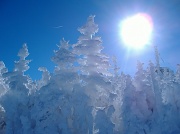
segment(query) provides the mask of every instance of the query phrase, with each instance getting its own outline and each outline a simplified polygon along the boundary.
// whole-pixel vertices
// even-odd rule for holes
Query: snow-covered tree
[[[28,63],[29,65],[30,60],[26,60],[26,58],[29,54],[28,49],[26,44],[22,45],[24,46],[19,50],[18,57],[19,55],[20,59],[19,61],[15,61],[15,66],[14,71],[19,73],[23,73],[29,69]]]
[[[53,81],[54,81],[58,84],[61,89],[67,89],[72,91],[73,85],[73,83],[75,83],[79,81],[78,79],[78,75],[76,70],[74,66],[74,62],[76,61],[76,56],[71,50],[69,43],[63,39],[60,43],[59,48],[59,50],[54,51],[55,56],[52,57],[52,61],[57,65],[55,68],[54,76],[52,76]]]
[[[52,57],[52,61],[56,64],[57,64],[55,72],[56,74],[59,70],[60,71],[62,72],[66,70],[69,71],[73,70],[74,65],[73,65],[76,59],[76,55],[70,50],[70,46],[68,41],[65,41],[63,38],[60,42],[60,45],[57,45],[59,49],[60,50],[55,50],[54,52],[55,56]]]
[[[73,50],[73,52],[80,56],[80,58],[78,61],[78,62],[80,65],[80,71],[84,74],[90,74],[88,75],[95,74],[102,74],[107,75],[110,73],[108,72],[109,66],[109,60],[108,56],[107,56],[101,52],[103,50],[102,41],[100,37],[95,36],[95,32],[96,34],[98,31],[98,25],[94,23],[94,17],[96,17],[92,15],[90,16],[89,16],[85,25],[77,29],[83,35],[79,37],[78,42],[74,45]]]
[[[70,100],[69,102],[70,97],[68,95],[65,90],[61,90],[58,88],[60,88],[58,84],[53,82],[51,81],[48,85],[44,86],[39,90],[36,93],[34,97],[34,100],[32,104],[33,106],[31,110],[31,117],[34,122],[34,133],[42,134],[47,133],[59,134],[58,133],[70,134],[71,132],[70,128],[68,126],[68,117],[72,116],[71,115],[71,108],[72,106]]]
[[[28,63],[31,61],[25,59],[29,55],[28,51],[27,46],[25,43],[22,48],[20,50],[18,54],[18,55],[20,58],[20,60],[19,61],[15,61],[15,67],[13,72],[7,72],[3,74],[3,76],[5,79],[7,86],[8,84],[9,89],[1,98],[1,103],[6,112],[6,133],[20,133],[18,134],[27,133],[31,133],[31,129],[30,115],[28,108],[29,97],[28,97],[30,89],[27,88],[30,83],[28,83],[30,79],[31,78],[27,76],[23,73],[29,69]]]
[[[0,61],[0,96],[1,96],[7,92],[8,88],[8,86],[5,82],[5,77],[4,79],[3,74],[7,72],[7,70],[3,61]]]
[[[112,105],[114,108],[114,112],[113,112],[111,117],[110,118],[112,122],[114,125],[114,133],[119,133],[123,131],[123,126],[122,115],[123,111],[122,109],[123,101],[124,91],[126,86],[125,75],[123,73],[119,74],[119,71],[120,69],[117,64],[117,60],[114,56],[113,59],[113,66],[112,71],[113,69],[113,75],[111,81],[112,87],[111,91],[112,91],[110,96],[112,99]]]
[[[179,83],[180,83],[180,64],[177,64],[177,70],[175,76],[175,81]]]
[[[6,119],[5,112],[6,112],[4,108],[1,106],[0,107],[0,132],[1,134],[5,134],[6,132]]]
[[[37,70],[44,72],[42,74],[42,79],[38,81],[37,82],[37,88],[39,89],[43,86],[47,85],[50,79],[51,78],[50,73],[45,67],[41,67]]]
[[[7,70],[3,61],[0,61],[0,100],[1,98],[8,90],[8,86],[5,82],[5,77],[4,79],[3,74],[7,72]],[[5,134],[6,130],[5,131],[6,127],[6,121],[5,110],[0,104],[0,132],[1,134]]]
[[[102,53],[103,47],[101,38],[95,35],[98,31],[98,26],[94,21],[94,17],[96,17],[92,15],[90,16],[89,16],[85,25],[79,28],[78,27],[78,31],[82,34],[78,39],[78,41],[73,47],[73,52],[79,56],[78,59],[78,64],[80,75],[80,80],[82,87],[83,85],[84,90],[91,100],[89,104],[89,106],[93,106],[93,112],[92,110],[93,116],[93,129],[94,127],[93,133],[95,133],[96,129],[103,132],[102,128],[98,128],[98,124],[96,124],[96,118],[100,119],[102,119],[98,117],[104,116],[106,115],[102,113],[106,113],[104,110],[109,108],[110,105],[111,107],[112,102],[110,102],[109,98],[111,90],[111,83],[109,78],[111,74],[109,71],[110,66],[109,63],[109,57]],[[104,109],[101,114],[103,114],[104,115],[96,114],[96,112],[100,109]]]
[[[137,99],[135,99],[140,101],[138,102],[140,107],[139,108],[143,113],[141,114],[144,114],[144,118],[147,119],[148,119],[147,117],[153,114],[154,106],[154,93],[151,79],[150,75],[151,74],[147,72],[149,71],[144,70],[143,67],[143,63],[142,63],[138,61],[137,65],[137,69],[138,69],[135,75],[133,83],[136,89],[136,91],[140,93],[142,95],[138,96],[137,95]],[[142,99],[139,99],[140,98]]]
[[[115,111],[113,106],[111,104],[110,108],[109,106],[107,110],[106,108],[104,109],[99,109],[96,114],[95,123],[95,129],[97,133],[102,134],[106,134],[113,133],[114,129],[113,131],[114,125],[111,120],[112,115],[114,112]]]

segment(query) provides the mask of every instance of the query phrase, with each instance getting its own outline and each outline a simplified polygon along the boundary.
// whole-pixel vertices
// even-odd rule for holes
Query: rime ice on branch
[[[20,57],[19,61],[15,61],[15,66],[14,71],[21,73],[23,73],[29,69],[29,65],[28,67],[29,62],[32,62],[30,60],[26,60],[26,58],[29,54],[28,49],[26,44],[24,44],[22,48],[20,50],[18,54],[19,58]]]
[[[73,54],[70,50],[70,46],[68,42],[69,41],[65,41],[64,39],[60,41],[60,45],[57,45],[59,49],[60,50],[55,50],[54,52],[55,56],[53,56],[51,60],[56,64],[59,66],[57,66],[55,71],[62,70],[71,69],[72,71],[73,67],[73,63],[75,62],[76,58],[75,59],[75,54]]]
[[[73,52],[80,56],[80,58],[78,61],[79,65],[80,63],[82,73],[85,74],[89,74],[100,73],[106,75],[110,74],[109,73],[108,71],[109,65],[108,60],[109,58],[105,55],[100,52],[103,50],[102,41],[100,37],[93,36],[98,32],[98,25],[94,23],[94,17],[96,16],[89,16],[85,25],[78,29],[78,31],[83,35],[79,37],[78,42],[74,45],[73,50]]]

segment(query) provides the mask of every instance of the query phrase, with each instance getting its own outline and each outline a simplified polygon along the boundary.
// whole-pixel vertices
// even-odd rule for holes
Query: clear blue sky
[[[34,79],[40,78],[40,73],[37,69],[41,66],[47,67],[49,71],[53,72],[54,65],[50,59],[53,55],[53,50],[57,49],[56,45],[63,37],[72,44],[76,43],[80,34],[77,30],[77,28],[83,25],[89,15],[96,15],[95,21],[99,26],[99,31],[97,35],[102,37],[104,49],[104,52],[110,56],[115,55],[118,59],[118,63],[122,70],[133,75],[136,69],[136,62],[138,59],[147,64],[149,60],[154,61],[153,49],[151,47],[147,47],[143,52],[139,52],[139,54],[132,54],[134,53],[127,54],[127,49],[122,44],[120,39],[118,26],[121,20],[131,15],[141,12],[147,13],[152,16],[154,23],[154,35],[153,44],[158,45],[161,56],[165,63],[161,63],[173,69],[176,68],[176,64],[179,63],[180,53],[180,19],[179,15],[180,11],[180,0],[152,0],[148,2],[147,0],[52,0],[54,1],[46,0],[0,0],[0,60],[4,61],[8,69],[12,70],[14,66],[14,61],[18,59],[17,54],[23,43],[27,43],[30,54],[27,59],[31,59],[30,68],[27,73]],[[57,26],[64,26],[61,28],[53,28]]]

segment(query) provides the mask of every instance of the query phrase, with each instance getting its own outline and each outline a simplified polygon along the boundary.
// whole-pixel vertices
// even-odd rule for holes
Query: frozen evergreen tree
[[[136,109],[136,103],[135,96],[136,90],[133,84],[132,83],[132,77],[128,75],[123,76],[125,77],[125,82],[126,86],[124,90],[123,97],[122,114],[123,124],[122,128],[123,126],[123,132],[121,133],[125,133],[129,134],[132,133],[136,133],[137,130],[138,132],[138,128],[136,127],[137,121],[137,116],[136,118],[135,114],[138,109]]]
[[[73,47],[73,52],[79,55],[78,64],[79,62],[80,69],[79,67],[81,76],[80,78],[83,83],[84,81],[85,86],[86,87],[84,87],[90,96],[93,97],[97,96],[95,92],[97,88],[98,90],[99,88],[99,92],[105,91],[101,95],[105,97],[108,90],[106,90],[111,84],[106,76],[110,74],[108,70],[109,68],[109,62],[108,57],[101,52],[103,48],[101,44],[102,42],[101,38],[100,37],[96,37],[95,34],[96,33],[98,32],[98,25],[94,23],[94,17],[96,16],[89,16],[85,25],[78,29],[82,35],[82,36],[79,37],[78,41]],[[97,101],[93,103],[100,103],[96,105],[98,105],[103,102],[99,101]],[[95,101],[95,100],[96,99],[92,100]]]
[[[147,71],[143,69],[143,63],[142,63],[138,61],[137,66],[137,71],[135,75],[133,83],[135,87],[137,92],[140,96],[137,96],[137,99],[135,99],[140,101],[138,102],[140,107],[139,108],[141,111],[145,119],[149,119],[147,117],[153,114],[154,108],[154,94],[153,90],[152,83],[150,76],[150,75]]]
[[[4,79],[3,74],[7,72],[7,70],[5,66],[4,62],[0,61],[0,96],[1,96],[7,92],[8,88],[8,86],[5,82],[5,77]]]
[[[56,64],[57,64],[55,72],[56,71],[58,71],[54,73],[58,73],[57,72],[62,70],[62,72],[66,70],[67,71],[72,71],[74,68],[73,69],[74,65],[73,65],[76,59],[76,55],[69,49],[71,49],[69,44],[67,40],[66,42],[63,38],[60,42],[60,45],[57,45],[59,49],[60,50],[55,50],[54,52],[55,56],[52,57],[52,61]]]
[[[52,75],[52,79],[58,83],[60,88],[63,89],[65,89],[72,90],[73,86],[72,85],[78,81],[78,77],[77,72],[74,66],[74,62],[76,61],[76,56],[71,50],[69,43],[63,39],[60,43],[59,48],[59,50],[54,51],[55,56],[52,57],[52,61],[57,65],[55,68],[55,73],[53,77]]]
[[[20,59],[19,61],[15,61],[15,66],[14,71],[19,73],[23,73],[29,69],[28,63],[29,65],[30,60],[26,60],[26,58],[29,54],[28,49],[26,44],[22,45],[24,46],[19,50],[18,57],[19,55]]]
[[[160,82],[161,86],[160,84],[162,92],[162,100],[164,104],[170,103],[174,103],[173,100],[173,96],[172,98],[174,91],[173,92],[174,88],[173,90],[174,79],[174,75],[172,71],[171,71],[167,68],[163,68],[163,76]]]
[[[72,102],[73,106],[71,110],[72,110],[72,120],[68,120],[71,121],[72,121],[72,133],[81,133],[88,134],[93,133],[93,126],[92,121],[93,123],[93,118],[91,113],[92,109],[92,106],[90,106],[87,104],[91,101],[90,100],[89,96],[86,95],[83,88],[78,84],[74,86],[74,89],[72,95]]]
[[[104,109],[98,110],[96,114],[97,114],[95,120],[96,123],[95,128],[99,134],[106,134],[113,133],[114,129],[113,131],[114,125],[110,119],[111,119],[112,115],[114,112],[114,108],[115,107],[111,106],[107,109]]]
[[[85,25],[78,29],[78,31],[83,35],[79,37],[78,42],[74,45],[73,50],[73,52],[80,56],[80,60],[79,58],[78,62],[79,63],[81,68],[81,72],[84,74],[102,74],[107,75],[110,73],[108,72],[109,66],[108,57],[100,52],[103,50],[102,41],[100,37],[95,36],[95,32],[96,34],[98,31],[98,25],[94,23],[94,17],[96,17],[92,15],[90,16],[89,16]]]
[[[180,64],[177,64],[177,70],[175,76],[175,81],[179,83],[180,83]]]
[[[160,82],[160,86],[162,91],[162,95],[163,109],[163,113],[162,124],[165,124],[162,126],[166,126],[164,130],[163,128],[163,133],[167,133],[180,132],[180,129],[178,125],[180,122],[178,116],[179,118],[179,100],[180,100],[178,96],[180,95],[179,86],[179,85],[175,80],[174,72],[169,69],[164,67],[163,69],[163,73],[162,78]]]
[[[91,107],[88,106],[89,97],[84,93],[83,89],[78,83],[75,85],[71,85],[72,88],[73,86],[73,90],[69,90],[67,86],[62,88],[59,84],[57,80],[59,80],[64,81],[58,77],[52,77],[47,85],[42,87],[37,92],[34,98],[35,98],[34,105],[32,109],[31,110],[31,114],[32,112],[31,118],[35,121],[36,127],[34,128],[34,132],[39,134],[48,133],[52,133],[56,134],[61,133],[65,134],[82,133],[91,133],[92,129],[91,123],[92,123]]]
[[[15,67],[13,72],[7,72],[3,74],[3,77],[5,77],[6,83],[9,87],[9,89],[6,93],[6,94],[1,97],[1,103],[4,108],[6,112],[5,114],[6,116],[6,133],[17,133],[19,134],[28,133],[26,134],[31,133],[31,129],[30,115],[28,108],[28,103],[29,99],[28,94],[29,94],[29,90],[27,87],[30,78],[23,73],[29,69],[28,63],[31,61],[25,59],[29,55],[28,51],[27,46],[25,43],[22,48],[20,50],[18,54],[18,55],[20,58],[20,60],[15,62]]]
[[[137,110],[133,110],[133,112],[137,119],[136,120],[134,125],[137,127],[135,128],[140,130],[139,131],[139,132],[143,133],[151,133],[151,125],[150,125],[153,121],[154,115],[155,103],[154,98],[155,100],[153,89],[151,77],[149,72],[143,68],[143,63],[142,63],[138,61],[137,64],[137,71],[133,79],[133,84],[136,90],[134,94],[135,94],[134,99],[135,107],[133,107]],[[135,124],[139,124],[137,125],[136,126]]]
[[[110,74],[109,69],[110,65],[109,64],[109,57],[102,53],[103,47],[101,38],[94,35],[98,32],[98,26],[94,21],[94,17],[96,17],[92,15],[90,16],[89,16],[85,25],[77,29],[82,34],[79,38],[77,43],[73,45],[73,52],[79,56],[78,61],[79,68],[80,74],[80,80],[82,87],[83,85],[84,90],[91,100],[89,105],[93,107],[93,128],[94,128],[93,133],[95,133],[96,129],[103,132],[105,130],[100,130],[97,125],[96,122],[96,118],[102,119],[98,117],[100,116],[104,116],[107,114],[99,115],[101,114],[96,114],[100,109],[104,110],[110,108],[108,107],[112,105],[112,100],[111,102],[109,98],[111,90],[111,83],[109,78]],[[101,113],[106,113],[105,111]],[[109,120],[111,123],[110,119]]]
[[[114,108],[114,112],[113,112],[111,117],[110,117],[113,124],[114,124],[114,128],[113,132],[115,133],[119,133],[123,131],[122,126],[123,126],[122,115],[123,111],[122,110],[123,100],[124,92],[125,86],[126,88],[125,75],[123,73],[119,74],[119,71],[120,69],[117,64],[117,60],[114,56],[113,58],[113,66],[112,71],[113,69],[113,75],[111,81],[112,87],[112,91],[110,96],[112,99],[112,105]]]
[[[68,125],[68,117],[72,116],[71,115],[71,108],[72,106],[69,100],[70,98],[66,92],[64,91],[66,90],[60,90],[58,85],[51,80],[51,81],[48,85],[44,86],[39,90],[37,91],[35,96],[34,97],[33,106],[31,110],[31,117],[34,122],[34,130],[33,128],[34,133],[42,134],[47,133],[51,133],[56,134],[61,133],[66,134],[70,134],[71,132],[71,130]]]
[[[40,90],[36,92],[35,98],[34,105],[32,109],[32,118],[36,123],[36,127],[34,128],[34,132],[39,134],[44,133],[61,133],[65,134],[78,133],[91,133],[92,131],[91,119],[92,119],[91,111],[91,107],[87,105],[89,97],[85,94],[83,88],[80,86],[79,81],[78,73],[74,67],[74,63],[76,59],[76,55],[72,52],[70,46],[67,41],[63,39],[60,46],[58,46],[59,50],[54,51],[55,55],[52,57],[52,61],[58,65],[55,69],[55,73],[51,76],[51,80],[49,74],[45,68],[40,68],[44,71],[41,82],[45,86],[41,86]]]
[[[39,89],[43,86],[47,85],[50,79],[51,78],[50,73],[45,67],[40,67],[38,70],[43,72],[42,75],[41,81],[40,79],[37,83],[37,88]]]
[[[36,93],[34,97],[34,101],[32,102],[33,106],[31,110],[32,115],[32,119],[35,121],[34,133],[42,134],[45,133],[52,133],[57,134],[59,133],[68,134],[72,133],[72,123],[69,122],[72,118],[72,107],[73,109],[72,100],[72,94],[74,83],[74,81],[77,81],[77,75],[73,67],[73,63],[75,60],[75,56],[71,51],[68,42],[63,39],[58,46],[59,50],[54,51],[55,56],[52,57],[52,61],[57,65],[54,72],[54,75],[50,75],[46,68],[39,68],[40,71],[43,71],[42,78],[38,83],[38,89],[39,89]]]
[[[1,106],[0,107],[0,132],[1,134],[5,134],[6,130],[6,119],[5,112],[6,112],[4,108]]]
[[[5,66],[4,62],[0,61],[0,99],[5,93],[6,95],[6,93],[8,90],[9,89],[7,84],[5,82],[5,77],[4,79],[3,74],[7,72],[7,70]],[[0,105],[0,132],[1,134],[5,134],[6,128],[6,119],[5,112],[6,112],[4,108]]]
[[[160,67],[159,56],[159,52],[157,46],[154,46],[155,56],[156,63],[156,67],[157,71],[160,71]]]

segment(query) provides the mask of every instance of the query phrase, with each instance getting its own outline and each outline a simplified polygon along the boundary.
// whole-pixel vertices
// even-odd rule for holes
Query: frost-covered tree
[[[104,90],[103,94],[98,94],[98,95],[107,96],[105,95],[108,91],[107,88],[111,85],[108,79],[107,75],[109,75],[110,74],[108,70],[109,68],[109,62],[108,57],[101,52],[103,50],[102,41],[100,37],[95,36],[95,32],[96,34],[98,31],[98,25],[94,23],[94,17],[96,16],[89,16],[85,25],[78,29],[82,35],[79,37],[78,41],[73,47],[73,52],[79,55],[78,63],[80,68],[79,69],[81,75],[80,77],[82,84],[87,85],[84,87],[86,90],[87,94],[94,98],[97,94],[96,95],[95,90],[99,89],[99,92],[102,92]],[[99,104],[103,102],[101,101],[96,101],[96,99],[92,99],[94,102],[94,104],[101,105]],[[98,97],[101,98],[100,96]]]
[[[74,133],[83,133],[88,134],[93,133],[93,118],[91,113],[92,109],[92,106],[89,106],[89,102],[91,101],[89,96],[86,95],[84,91],[83,87],[82,87],[78,84],[74,86],[74,89],[72,94],[72,98],[71,100],[73,105],[72,106],[72,115],[70,119],[69,117],[69,122],[71,122],[71,132]]]
[[[148,124],[152,123],[154,117],[152,116],[154,115],[155,103],[154,98],[155,100],[153,89],[151,77],[149,72],[143,68],[143,63],[142,63],[138,61],[137,64],[137,71],[133,79],[133,84],[135,88],[134,97],[134,102],[133,106],[134,108],[132,112],[137,119],[134,121],[134,125],[137,130],[142,133],[151,133],[151,126]],[[136,125],[137,124],[139,125]]]
[[[8,88],[8,86],[5,82],[5,77],[4,79],[3,74],[7,72],[7,70],[3,61],[0,61],[0,96],[1,96],[7,92]]]
[[[114,112],[115,111],[113,106],[111,105],[111,106],[107,108],[109,109],[99,109],[96,114],[95,122],[95,126],[94,127],[97,133],[101,134],[105,134],[114,133],[114,129],[113,131],[114,125],[111,120],[112,115]]]
[[[48,85],[44,86],[39,90],[37,91],[35,96],[34,97],[33,106],[31,110],[31,117],[34,122],[34,133],[42,134],[47,133],[51,133],[56,134],[61,133],[65,134],[69,134],[72,132],[71,131],[68,125],[68,119],[71,115],[71,108],[72,106],[69,100],[70,99],[70,95],[68,96],[65,91],[66,90],[62,90],[58,89],[60,88],[58,84],[51,81]]]
[[[5,77],[6,83],[9,87],[9,89],[6,93],[6,94],[1,97],[1,103],[4,108],[6,112],[6,133],[20,133],[18,134],[27,133],[31,133],[31,129],[30,114],[28,108],[29,97],[28,96],[30,90],[27,85],[31,84],[27,82],[29,82],[30,78],[23,73],[29,69],[28,63],[31,61],[27,60],[26,59],[26,58],[29,54],[26,43],[24,44],[22,48],[20,50],[18,54],[19,58],[20,57],[19,61],[15,61],[15,67],[13,72],[7,72],[3,74],[3,77]]]
[[[85,25],[77,29],[82,34],[79,38],[77,43],[75,44],[73,48],[73,52],[80,56],[80,58],[78,61],[79,65],[80,64],[81,69],[80,71],[84,74],[90,74],[88,75],[95,74],[102,74],[107,75],[110,73],[108,72],[109,66],[109,62],[108,57],[100,52],[103,50],[102,41],[100,37],[95,36],[95,32],[96,34],[98,31],[98,25],[94,23],[94,17],[93,15],[89,16]]]
[[[148,119],[148,115],[149,116],[153,114],[154,106],[154,94],[153,90],[152,83],[150,76],[150,75],[147,71],[143,69],[143,63],[142,63],[138,61],[137,66],[137,71],[135,75],[133,83],[136,89],[137,93],[140,93],[140,96],[137,96],[137,99],[135,99],[140,101],[138,102],[140,107],[138,108],[141,110],[141,114],[145,114],[143,115],[145,119]],[[139,99],[140,98],[142,99]]]
[[[58,73],[58,71],[61,71],[62,72],[66,70],[68,71],[72,71],[74,68],[73,69],[74,65],[73,65],[76,59],[75,55],[76,56],[70,49],[70,46],[68,41],[65,41],[63,38],[60,42],[60,45],[57,45],[59,49],[60,50],[55,50],[54,52],[55,56],[52,57],[52,61],[56,64],[57,64],[55,71],[57,71],[54,73]]]
[[[31,109],[31,113],[32,113],[31,117],[34,121],[36,125],[34,128],[34,132],[39,134],[48,133],[52,133],[56,134],[61,133],[65,134],[82,133],[92,133],[92,126],[91,124],[92,122],[91,107],[88,106],[89,98],[84,92],[83,88],[77,83],[75,85],[73,84],[73,90],[69,90],[67,86],[62,88],[59,84],[57,80],[60,80],[59,77],[52,77],[47,85],[43,86],[40,90],[37,91],[35,96],[34,99],[33,108]],[[62,78],[61,81],[63,81]]]
[[[114,56],[113,58],[113,65],[114,65],[112,69],[113,71],[113,75],[111,81],[112,87],[112,91],[110,97],[111,95],[112,101],[112,105],[114,108],[114,112],[113,112],[111,117],[110,118],[112,122],[114,125],[114,133],[119,133],[123,131],[122,127],[123,125],[122,117],[123,109],[122,111],[123,100],[124,92],[126,85],[125,79],[125,75],[123,73],[119,74],[119,71],[120,69],[117,64],[117,60]]]
[[[18,57],[19,55],[20,59],[19,61],[15,61],[15,66],[14,71],[19,73],[23,73],[29,69],[28,63],[29,65],[30,60],[26,60],[26,58],[29,54],[28,49],[26,44],[22,45],[24,46],[19,50]]]
[[[125,82],[126,86],[124,90],[123,97],[122,113],[123,127],[122,125],[123,129],[123,132],[121,133],[128,133],[126,134],[134,133],[138,132],[138,129],[136,125],[137,123],[137,116],[136,118],[135,113],[139,110],[137,109],[136,108],[136,100],[135,98],[136,90],[133,84],[132,83],[132,77],[129,75],[124,75],[125,79]]]
[[[68,42],[63,39],[60,43],[60,45],[58,45],[59,49],[59,50],[54,51],[54,55],[55,54],[52,58],[52,61],[57,65],[55,69],[55,73],[53,77],[52,75],[52,79],[58,83],[60,88],[64,88],[70,90],[72,90],[73,86],[72,85],[78,81],[78,77],[77,72],[74,66],[74,62],[76,61],[76,56],[72,51],[70,46]]]
[[[101,38],[95,35],[98,31],[98,26],[94,21],[94,17],[96,17],[92,15],[90,16],[89,16],[85,25],[77,29],[82,35],[78,38],[78,42],[73,46],[73,52],[79,56],[78,59],[78,63],[80,75],[80,83],[83,87],[86,93],[90,98],[91,100],[89,105],[93,107],[93,112],[92,110],[93,116],[93,129],[94,127],[93,133],[95,133],[97,129],[100,132],[105,132],[103,131],[108,128],[105,128],[104,129],[104,130],[99,130],[103,128],[104,127],[98,128],[98,124],[96,124],[96,118],[101,119],[103,118],[98,118],[104,116],[107,114],[104,110],[110,108],[108,107],[112,105],[112,103],[109,98],[111,90],[111,83],[109,78],[111,74],[110,75],[109,69],[110,65],[109,64],[109,57],[102,53],[103,47]],[[103,112],[99,114],[95,113],[100,109],[101,109],[103,110]],[[111,123],[110,119],[109,120]]]
[[[5,77],[4,79],[3,74],[7,72],[7,70],[3,61],[0,61],[0,100],[1,98],[8,90],[8,86],[5,82]],[[0,104],[0,132],[1,134],[5,134],[6,130],[5,132],[6,126],[6,121],[5,110]]]
[[[177,70],[175,76],[175,81],[179,83],[180,83],[180,64],[177,64]]]
[[[178,96],[180,95],[179,87],[179,83],[175,81],[175,79],[174,72],[168,68],[163,68],[162,78],[160,82],[161,92],[162,90],[162,96],[163,108],[162,113],[163,111],[163,119],[162,117],[161,122],[165,128],[163,129],[163,133],[179,133],[180,131],[180,129],[178,125],[180,123],[179,118],[179,105],[180,100]]]
[[[51,78],[50,73],[45,67],[41,67],[37,70],[44,72],[42,73],[42,77],[41,80],[37,81],[37,88],[39,89],[43,86],[47,85],[50,79]]]
[[[4,108],[1,106],[0,107],[0,132],[1,134],[5,134],[6,132],[6,119],[5,112],[6,112]]]
[[[76,59],[76,55],[72,52],[70,46],[67,41],[63,39],[60,43],[59,50],[54,51],[55,55],[52,57],[52,61],[57,65],[53,75],[51,75],[51,80],[49,73],[43,68],[40,69],[44,72],[39,84],[44,86],[40,86],[40,89],[36,92],[35,99],[32,110],[32,118],[36,123],[36,127],[34,128],[34,132],[39,134],[44,133],[61,133],[65,134],[76,133],[92,133],[92,127],[91,123],[92,123],[91,107],[87,106],[89,97],[85,94],[83,88],[80,86],[79,81],[78,73],[74,67],[74,63]]]
[[[6,83],[8,83],[10,88],[10,90],[17,91],[21,91],[25,93],[26,94],[28,93],[30,89],[26,88],[29,86],[27,85],[32,83],[28,83],[31,81],[29,76],[25,75],[24,72],[26,72],[29,68],[28,63],[29,65],[30,60],[26,60],[26,58],[29,54],[28,49],[26,44],[24,44],[22,48],[19,50],[18,55],[20,59],[18,60],[20,61],[15,61],[15,67],[13,72],[8,72],[4,74],[4,77],[6,77]]]

